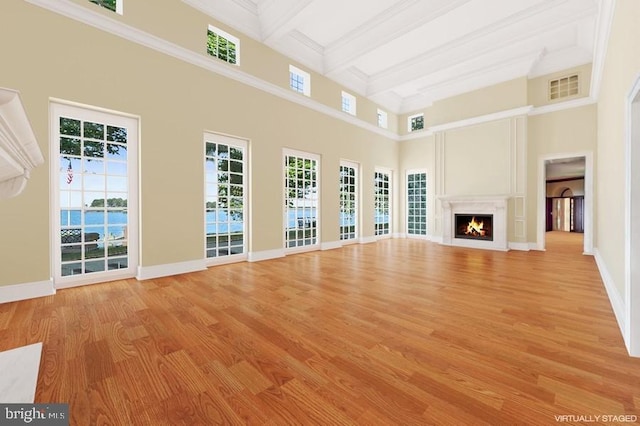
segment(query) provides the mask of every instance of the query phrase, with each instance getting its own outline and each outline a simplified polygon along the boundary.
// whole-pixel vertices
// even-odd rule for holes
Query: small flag
[[[73,171],[71,161],[69,161],[69,164],[67,170],[67,181],[66,179],[67,184],[71,184],[73,180]]]

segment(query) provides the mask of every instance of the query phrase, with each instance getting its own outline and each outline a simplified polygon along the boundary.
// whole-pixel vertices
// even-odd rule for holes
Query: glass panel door
[[[407,173],[407,235],[426,235],[427,229],[426,213],[427,183],[426,173],[422,172],[416,173]]]
[[[375,171],[374,188],[375,215],[374,220],[374,235],[390,235],[391,211],[391,199],[390,172],[382,171]]]
[[[352,240],[356,239],[358,235],[357,231],[358,221],[358,165],[346,162],[342,162],[340,168],[340,240]]]
[[[54,141],[57,178],[54,183],[56,196],[54,213],[56,226],[55,243],[55,277],[60,281],[91,276],[91,281],[108,279],[109,273],[133,275],[137,266],[137,206],[132,204],[132,190],[136,192],[137,119],[59,104],[52,104]]]
[[[205,134],[205,166],[206,186],[205,202],[206,228],[206,245],[205,249],[207,258],[219,258],[246,254],[246,225],[247,142],[243,140],[215,134]]]
[[[319,157],[312,154],[293,152],[285,152],[284,162],[285,168],[285,248],[296,248],[314,245],[318,244],[318,201],[319,179],[318,175],[319,165]]]

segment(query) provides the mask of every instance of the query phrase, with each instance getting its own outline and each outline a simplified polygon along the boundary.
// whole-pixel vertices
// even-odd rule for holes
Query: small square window
[[[409,117],[408,118],[408,131],[411,132],[421,130],[425,129],[424,128],[424,114],[422,113],[420,114],[413,115]]]
[[[356,115],[356,98],[352,95],[346,92],[342,91],[342,111],[346,112],[352,115]]]
[[[209,25],[207,35],[207,53],[212,56],[231,64],[239,65],[240,51],[240,43],[239,39],[213,26]]]
[[[123,14],[123,0],[88,0],[92,3],[96,4],[105,8],[121,15]]]
[[[310,96],[310,84],[311,86],[310,74],[292,65],[289,66],[290,78],[289,80],[291,89],[295,91],[303,94],[306,96]]]
[[[388,127],[388,113],[378,108],[377,112],[377,125],[382,128],[387,129]]]

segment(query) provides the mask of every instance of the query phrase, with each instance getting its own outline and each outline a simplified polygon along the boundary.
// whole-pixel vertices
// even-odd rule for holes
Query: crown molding
[[[589,105],[596,104],[597,102],[594,98],[590,97],[585,97],[562,102],[538,107],[533,107],[528,115],[533,116],[555,112],[581,107]]]
[[[286,88],[267,82],[241,70],[237,67],[192,51],[169,41],[82,6],[69,0],[59,0],[55,2],[48,0],[24,0],[24,1],[117,36],[222,76],[249,86],[278,97],[295,103],[318,112],[343,121],[368,131],[375,133],[393,140],[398,140],[398,135],[386,129],[381,128],[374,124],[369,123],[340,111]]]
[[[599,2],[600,10],[596,27],[596,33],[594,54],[592,64],[592,71],[590,87],[590,97],[597,101],[598,100],[604,68],[608,45],[608,42],[613,22],[616,5],[616,0],[602,0]]]

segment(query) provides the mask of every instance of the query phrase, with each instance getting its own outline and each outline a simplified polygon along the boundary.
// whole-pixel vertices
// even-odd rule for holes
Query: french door
[[[56,287],[67,287],[134,276],[138,265],[137,148],[138,144],[138,120],[134,117],[59,103],[51,103],[52,192],[53,248],[53,274]]]

